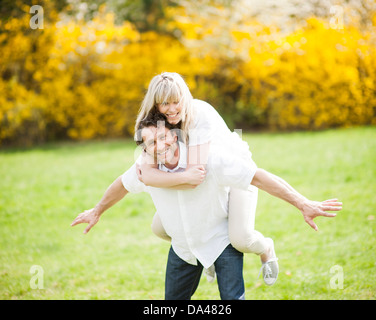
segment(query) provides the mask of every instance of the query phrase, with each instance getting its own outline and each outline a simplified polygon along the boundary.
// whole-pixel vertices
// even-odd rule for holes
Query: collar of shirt
[[[158,164],[159,169],[166,172],[176,172],[183,171],[186,169],[187,165],[187,148],[185,144],[179,141],[178,140],[179,152],[179,161],[176,167],[172,169],[170,169],[164,166],[163,164],[159,163]]]

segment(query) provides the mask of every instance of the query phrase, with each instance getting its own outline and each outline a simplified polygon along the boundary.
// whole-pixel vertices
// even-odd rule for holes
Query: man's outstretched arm
[[[71,226],[74,226],[81,223],[88,223],[88,225],[84,231],[84,234],[88,233],[93,226],[98,222],[101,215],[108,209],[114,205],[123,198],[128,192],[124,187],[121,180],[122,176],[119,176],[108,188],[104,194],[102,198],[94,208],[85,211],[79,214],[76,218],[72,223]]]
[[[299,193],[284,180],[278,176],[274,175],[263,169],[258,168],[251,183],[253,185],[260,189],[265,191],[274,196],[286,201],[296,207],[302,212],[304,220],[315,230],[317,231],[318,227],[312,220],[318,216],[333,217],[337,215],[326,211],[340,211],[342,208],[342,203],[335,199],[326,200],[322,202],[312,201],[308,199]]]

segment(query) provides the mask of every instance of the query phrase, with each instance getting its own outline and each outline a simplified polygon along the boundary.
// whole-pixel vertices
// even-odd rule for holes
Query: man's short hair
[[[136,131],[135,136],[135,140],[137,145],[141,145],[143,142],[142,137],[142,133],[141,133],[143,128],[152,127],[158,127],[158,124],[159,126],[161,121],[167,129],[171,130],[175,128],[174,125],[170,124],[167,120],[166,116],[163,114],[159,112],[150,112],[145,118],[141,120]]]

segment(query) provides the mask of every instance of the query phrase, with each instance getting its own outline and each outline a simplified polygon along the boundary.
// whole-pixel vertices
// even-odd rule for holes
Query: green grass
[[[134,143],[128,139],[120,141],[54,144],[26,150],[2,150],[0,156],[0,299],[164,299],[164,275],[169,244],[152,235],[150,226],[155,209],[148,194],[130,195],[103,215],[100,221],[87,235],[83,235],[83,224],[73,228],[69,225],[78,213],[95,205],[109,184],[133,163]],[[244,273],[247,299],[375,299],[376,287],[376,182],[376,127],[365,127],[317,132],[278,134],[247,134],[242,137],[249,143],[257,165],[282,177],[303,194],[314,201],[336,197],[343,201],[343,209],[335,219],[319,218],[315,220],[319,227],[319,232],[313,231],[303,220],[299,211],[286,203],[263,192],[259,193],[256,228],[264,234],[274,239],[280,266],[279,279],[273,287],[268,287],[257,277],[260,265],[259,258],[248,253],[245,257]],[[217,285],[208,283],[204,276],[193,299],[219,299]],[[34,265],[42,266],[44,273],[44,289],[32,289],[30,268]],[[330,279],[338,274],[329,272],[335,264],[343,269],[343,289],[331,289]]]

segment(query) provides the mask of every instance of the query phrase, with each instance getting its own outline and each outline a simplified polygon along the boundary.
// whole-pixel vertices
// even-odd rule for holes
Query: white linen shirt
[[[122,182],[125,189],[132,193],[136,193],[144,191],[148,192],[151,196],[166,232],[171,238],[173,250],[183,260],[192,265],[197,265],[197,259],[206,268],[210,267],[230,243],[228,232],[228,204],[229,186],[246,190],[249,186],[258,167],[253,161],[247,162],[237,157],[228,156],[211,152],[208,161],[206,179],[194,189],[184,190],[177,190],[162,188],[148,187],[138,180],[135,164],[122,175]],[[160,164],[159,169],[168,172],[183,171],[186,167],[187,148],[183,143],[179,142],[180,157],[178,166],[171,170]]]

